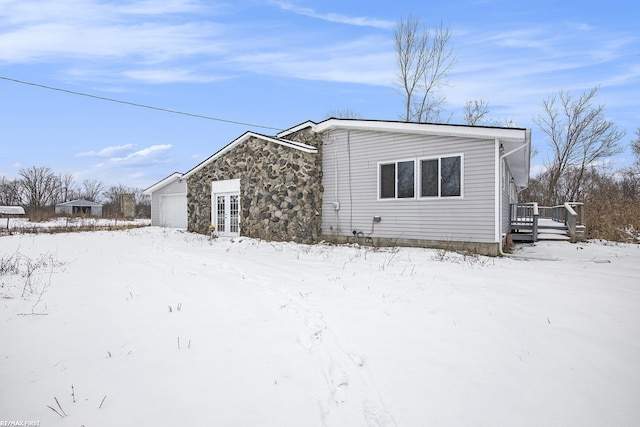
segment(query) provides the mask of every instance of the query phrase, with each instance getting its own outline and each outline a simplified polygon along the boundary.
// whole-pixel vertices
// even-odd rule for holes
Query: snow
[[[47,426],[233,425],[292,426],[494,426],[498,425],[635,426],[640,413],[640,246],[631,244],[544,242],[519,247],[513,257],[496,259],[415,248],[377,249],[360,247],[266,242],[247,238],[215,239],[171,229],[148,227],[128,230],[54,234],[0,236],[0,260],[18,259],[22,276],[7,272],[0,277],[0,421],[36,420]],[[27,266],[39,263],[24,297]]]
[[[19,230],[28,228],[57,229],[87,227],[106,227],[125,226],[129,225],[134,226],[141,226],[150,225],[151,221],[148,219],[141,219],[127,220],[92,217],[53,217],[52,219],[42,222],[32,222],[27,218],[7,218],[0,221],[4,222],[4,227],[0,227],[0,232],[3,228],[12,230]]]

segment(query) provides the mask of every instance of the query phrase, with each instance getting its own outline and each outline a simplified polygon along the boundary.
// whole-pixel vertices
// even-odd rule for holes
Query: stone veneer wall
[[[286,137],[287,139],[301,142],[318,148],[318,154],[308,153],[253,137],[245,141],[213,161],[187,179],[188,230],[200,233],[208,233],[211,222],[211,182],[219,180],[240,179],[240,235],[267,240],[286,241],[293,241],[301,243],[313,243],[318,241],[321,233],[322,183],[322,150],[321,139],[308,128]]]

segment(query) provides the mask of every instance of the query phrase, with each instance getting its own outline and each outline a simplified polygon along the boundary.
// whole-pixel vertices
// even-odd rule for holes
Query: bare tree
[[[124,195],[133,195],[136,208],[136,213],[134,214],[138,217],[150,217],[151,200],[150,197],[144,194],[142,189],[130,187],[121,184],[109,187],[109,188],[103,192],[106,203],[105,201],[103,212],[107,212],[110,216],[115,216],[122,214],[121,209],[121,200]]]
[[[121,184],[118,185],[110,187],[104,191],[104,196],[107,204],[119,204],[122,195],[127,194],[135,194],[135,189],[126,186]]]
[[[333,118],[354,119],[359,119],[364,118],[360,112],[353,110],[349,108],[344,109],[335,109],[330,111],[326,114],[326,118]]]
[[[561,202],[559,191],[559,183],[565,174],[571,166],[573,178],[567,184],[571,186],[565,195],[570,199],[575,199],[581,187],[585,172],[589,165],[620,152],[622,148],[618,142],[624,137],[624,131],[619,131],[614,123],[605,118],[603,105],[593,106],[592,101],[600,88],[596,87],[587,92],[584,92],[577,98],[564,91],[552,95],[543,101],[544,112],[533,118],[537,126],[545,133],[553,156],[547,170],[548,180],[545,204],[555,204]]]
[[[34,166],[26,169],[21,169],[19,172],[22,195],[23,202],[27,207],[36,211],[54,204],[58,190],[59,182],[57,177],[49,167],[45,166],[38,167]]]
[[[479,125],[485,123],[486,117],[490,111],[488,102],[482,99],[478,100],[468,101],[465,104],[463,112],[463,119],[466,124],[472,126]]]
[[[636,166],[637,164],[640,168],[640,127],[638,127],[635,132],[635,133],[637,137],[636,139],[631,141],[631,146],[632,152],[636,158]]]
[[[7,206],[16,206],[21,204],[20,188],[20,184],[18,180],[10,180],[3,176],[0,176],[0,205]]]
[[[87,200],[95,202],[98,202],[104,190],[104,186],[102,182],[96,179],[84,179],[82,185],[82,197]]]
[[[447,76],[455,63],[457,54],[449,45],[451,37],[450,28],[444,28],[442,24],[433,32],[423,26],[419,19],[410,15],[405,19],[400,18],[394,31],[394,38],[396,57],[398,85],[401,89],[404,100],[404,111],[402,115],[403,121],[432,122],[440,121],[446,96],[440,92],[441,87],[447,85]]]
[[[57,202],[67,202],[78,197],[78,191],[73,174],[69,173],[63,173],[58,175],[59,187],[59,193]]]

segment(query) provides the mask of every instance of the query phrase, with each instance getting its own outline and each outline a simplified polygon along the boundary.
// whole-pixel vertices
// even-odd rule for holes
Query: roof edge
[[[176,180],[176,179],[180,179],[183,175],[183,174],[179,172],[175,172],[170,175],[157,182],[143,191],[143,194],[148,195],[150,195],[155,191]]]
[[[420,123],[414,122],[350,119],[330,118],[316,124],[315,131],[319,133],[337,128],[408,133],[426,133],[474,138],[492,139],[497,138],[504,139],[525,140],[527,129],[523,128],[492,127],[490,126],[473,126],[457,124]]]
[[[276,133],[276,137],[281,138],[287,136],[291,134],[299,131],[308,127],[311,127],[312,131],[316,132],[316,129],[317,123],[314,122],[310,120],[308,120],[288,129],[282,131],[277,134]]]
[[[318,149],[310,145],[277,137],[266,136],[252,131],[248,131],[228,144],[187,172],[182,177],[183,179],[187,179],[205,166],[223,155],[238,145],[253,137],[284,146],[308,153],[317,153]]]
[[[62,206],[82,206],[80,205],[73,202],[84,202],[83,206],[103,206],[103,204],[84,199],[75,199],[65,202],[56,204],[55,207]]]

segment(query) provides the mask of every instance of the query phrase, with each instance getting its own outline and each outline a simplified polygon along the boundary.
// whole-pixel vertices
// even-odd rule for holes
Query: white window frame
[[[454,154],[446,154],[442,155],[421,157],[416,160],[416,169],[415,177],[417,181],[417,197],[422,200],[426,200],[445,199],[447,200],[464,199],[464,153],[458,153]],[[453,157],[460,157],[460,196],[442,196],[442,180],[441,163],[443,158],[450,158]],[[438,160],[438,192],[437,196],[422,196],[422,161],[426,160]]]
[[[410,158],[406,159],[394,160],[378,162],[377,165],[377,200],[383,201],[394,200],[416,200],[418,192],[417,171],[417,163],[416,158]],[[413,197],[398,197],[398,163],[402,163],[405,162],[413,162],[414,170],[413,190],[414,194]],[[381,197],[381,167],[385,165],[390,165],[395,164],[395,178],[394,176],[395,193],[394,197]]]

